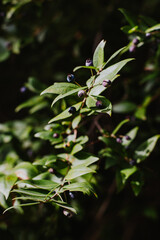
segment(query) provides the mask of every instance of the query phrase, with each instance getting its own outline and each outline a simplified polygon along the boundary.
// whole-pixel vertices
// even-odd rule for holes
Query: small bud
[[[135,45],[131,45],[129,49],[129,52],[135,52],[136,48],[136,46]]]
[[[118,137],[116,138],[116,142],[121,144],[122,143],[122,139]]]
[[[133,39],[132,43],[135,45],[137,45],[139,43],[139,39],[137,37]]]
[[[125,137],[126,140],[131,140],[131,137],[127,135]]]
[[[84,90],[80,90],[78,93],[78,97],[82,97],[86,95],[86,92]]]
[[[102,101],[98,100],[96,102],[96,107],[99,108],[103,108],[103,106]]]
[[[131,166],[135,166],[137,162],[136,161],[135,159],[131,159],[130,158],[129,163]]]
[[[111,86],[111,81],[109,80],[104,80],[102,83],[102,84],[104,87],[108,87]]]
[[[76,112],[76,108],[74,107],[70,107],[68,111],[68,112],[72,114]]]
[[[67,80],[70,84],[71,81],[72,83],[73,81],[75,78],[76,77],[72,74],[68,74],[67,76]]]
[[[92,66],[93,65],[93,61],[91,59],[87,59],[85,63],[85,66]]]
[[[53,138],[59,138],[59,134],[58,133],[54,133],[53,136]]]

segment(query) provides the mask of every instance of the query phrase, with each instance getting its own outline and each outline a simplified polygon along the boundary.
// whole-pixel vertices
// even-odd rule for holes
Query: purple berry
[[[121,144],[122,143],[122,139],[118,137],[116,138],[116,142]]]
[[[151,33],[146,33],[145,36],[146,38],[150,38],[151,37]]]
[[[84,90],[80,90],[78,93],[78,97],[82,97],[86,95],[86,92]]]
[[[98,100],[96,102],[96,107],[99,108],[103,108],[103,106],[102,101]]]
[[[139,43],[139,39],[138,38],[134,38],[132,42],[135,46],[136,45]]]
[[[71,192],[69,192],[69,195],[71,199],[74,199],[74,194]]]
[[[85,66],[92,66],[93,65],[93,61],[91,59],[87,59],[85,63]]]
[[[53,138],[59,138],[59,134],[58,133],[54,133],[53,136]]]
[[[135,166],[136,164],[136,160],[135,159],[131,159],[130,158],[129,163],[131,166]]]
[[[75,78],[76,77],[72,74],[68,74],[67,76],[67,80],[70,84],[71,81],[72,83],[73,81]]]
[[[68,111],[69,113],[74,114],[76,112],[76,108],[74,107],[70,107]]]
[[[48,171],[49,173],[53,174],[54,173],[54,169],[53,168],[49,168]]]
[[[27,88],[24,86],[23,85],[20,89],[21,94],[22,93],[26,92]]]
[[[131,140],[131,137],[127,135],[125,137],[126,140]]]
[[[108,87],[111,86],[111,81],[109,80],[104,80],[102,83],[102,84],[104,87]]]
[[[71,218],[73,215],[73,213],[66,209],[64,209],[63,212],[63,214],[67,217]]]
[[[129,52],[135,52],[136,48],[136,46],[135,45],[131,45],[129,49]]]

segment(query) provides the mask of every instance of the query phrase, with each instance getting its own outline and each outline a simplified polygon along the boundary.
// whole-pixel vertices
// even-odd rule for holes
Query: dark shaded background
[[[40,81],[48,86],[57,81],[64,81],[66,74],[71,73],[74,67],[85,63],[86,58],[91,58],[94,50],[101,39],[105,39],[107,41],[105,53],[108,57],[115,51],[128,43],[128,37],[119,29],[127,23],[117,8],[124,8],[130,11],[136,15],[142,14],[153,18],[159,22],[159,17],[160,1],[156,0],[133,1],[115,0],[104,1],[100,0],[94,0],[68,1],[62,0],[50,1],[52,0],[40,1],[36,0],[29,3],[20,8],[5,25],[9,28],[4,27],[4,18],[2,13],[0,18],[1,24],[0,35],[4,37],[8,43],[8,49],[10,53],[10,57],[0,64],[0,122],[10,121],[16,119],[22,119],[26,114],[25,110],[19,113],[14,112],[15,107],[30,96],[29,91],[24,94],[20,93],[20,89],[30,76],[37,77]],[[77,196],[81,201],[81,211],[79,215],[69,219],[65,218],[61,212],[57,215],[53,208],[47,205],[41,212],[41,206],[38,208],[25,209],[25,214],[19,216],[9,213],[4,216],[0,216],[0,219],[7,222],[8,229],[3,229],[3,224],[1,224],[1,239],[29,240],[44,239],[61,239],[68,240],[72,239],[95,240],[101,240],[105,239],[110,240],[129,240],[133,239],[140,240],[158,239],[159,235],[159,214],[160,206],[159,202],[160,198],[159,189],[160,178],[159,173],[158,153],[156,151],[147,162],[147,176],[143,191],[136,199],[129,188],[127,188],[119,194],[116,193],[113,178],[112,171],[106,172],[101,171],[103,177],[99,179],[99,189],[96,190],[100,193],[99,199],[81,196]],[[127,57],[136,57],[136,62],[132,63],[122,75],[122,78],[126,78],[136,79],[132,94],[134,101],[140,102],[140,93],[134,93],[139,76],[143,70],[145,60],[148,55],[148,49],[144,47],[133,54],[127,53]],[[140,125],[147,134],[153,133],[157,133],[159,129],[159,124],[155,123],[150,117],[150,122],[140,123]],[[112,91],[110,97],[116,103],[124,94],[124,87],[120,84],[114,87],[120,90],[118,92]],[[14,38],[20,39],[21,43],[20,55],[12,53],[12,42]],[[159,110],[159,99],[157,103],[151,106],[149,110],[150,116]],[[10,7],[10,3],[4,5],[0,4],[0,12],[5,13]],[[113,115],[112,124],[116,125],[122,117],[121,115]],[[79,77],[83,80],[83,73]]]

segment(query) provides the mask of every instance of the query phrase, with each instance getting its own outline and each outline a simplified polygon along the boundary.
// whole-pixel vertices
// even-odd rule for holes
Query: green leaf
[[[9,57],[10,53],[6,47],[6,41],[4,39],[0,38],[0,62],[4,61]]]
[[[67,204],[66,202],[59,201],[52,199],[52,202],[57,205],[72,212],[76,214],[77,213],[75,209]]]
[[[128,23],[133,27],[136,25],[137,25],[137,21],[135,16],[128,11],[123,8],[119,8],[119,10],[124,16]]]
[[[124,169],[120,171],[122,179],[122,183],[125,184],[126,180],[138,170],[139,169],[135,166],[133,166],[133,167],[125,169]]]
[[[95,76],[90,76],[92,77],[88,79],[86,83],[88,88],[89,88],[93,85],[95,78]]]
[[[0,206],[5,209],[8,208],[8,207],[5,196],[0,192]]]
[[[33,165],[35,165],[48,166],[46,167],[51,166],[49,165],[53,163],[56,162],[57,156],[55,155],[49,155],[47,156],[46,156],[39,160],[35,160],[37,161],[33,162]]]
[[[77,165],[79,166],[76,166],[70,169],[68,173],[65,178],[67,180],[71,180],[80,176],[90,173],[95,173],[95,171],[90,168],[87,167],[82,165]]]
[[[104,62],[104,48],[106,43],[103,39],[98,45],[96,49],[95,50],[93,57],[93,63],[94,67],[99,68],[101,68]]]
[[[35,166],[34,167],[31,163],[27,162],[21,162],[23,163],[19,163],[14,169],[14,171],[17,177],[21,179],[30,179],[34,177],[38,174],[38,171]]]
[[[79,142],[81,144],[86,144],[84,143],[88,142],[89,139],[88,136],[81,136],[77,138],[76,141],[77,142]]]
[[[39,132],[34,135],[35,137],[45,140],[49,140],[52,144],[56,144],[62,142],[63,139],[62,136],[57,137],[59,138],[54,138],[53,136],[53,132],[43,131],[41,132]]]
[[[80,152],[80,154],[79,152],[77,156],[76,154],[76,157],[72,164],[74,168],[74,166],[82,165],[87,167],[88,166],[94,163],[99,160],[99,158],[84,152]]]
[[[154,31],[160,30],[160,23],[157,24],[149,28],[144,32],[148,33]]]
[[[135,111],[137,107],[135,103],[127,101],[123,101],[117,104],[113,105],[113,112],[118,113],[129,113]]]
[[[122,120],[116,127],[112,133],[114,135],[118,132],[121,127],[126,123],[129,122],[129,119],[124,119],[126,120]]]
[[[21,104],[17,107],[16,107],[15,111],[18,112],[23,109],[25,108],[32,107],[35,105],[37,106],[38,105],[44,100],[44,98],[40,96],[35,96],[31,98],[25,102]]]
[[[160,137],[160,135],[156,135],[143,142],[135,151],[134,158],[137,159],[137,163],[139,163],[143,161],[150,155],[154,148],[157,142]]]
[[[50,123],[64,119],[68,118],[73,115],[67,111],[70,109],[68,107],[67,109],[55,117],[50,120],[49,123]],[[77,112],[80,108],[82,104],[82,102],[80,102],[72,106],[76,108],[76,110]]]
[[[29,189],[25,189],[21,188],[23,189],[13,189],[12,192],[13,192],[26,195],[37,197],[41,197],[45,198],[48,192],[45,192],[45,194],[43,190],[43,193],[41,189],[41,191],[38,189],[39,190],[35,189],[36,190]]]
[[[112,106],[110,101],[103,96],[92,96],[94,95],[87,97],[86,102],[87,107],[95,111],[95,112],[102,113],[106,113],[110,115],[111,115]],[[102,101],[102,105],[104,107],[100,109],[96,107],[96,101],[98,100]]]
[[[128,47],[125,47],[127,46],[123,47],[118,50],[112,55],[111,56],[107,61],[104,66],[105,66],[113,59],[120,53]]]
[[[79,115],[75,117],[72,122],[72,128],[75,129],[77,128],[82,118],[81,115]]]
[[[15,209],[21,207],[30,206],[39,204],[39,202],[34,202],[30,203],[18,204],[17,205],[7,208],[3,213],[3,214],[12,209]]]
[[[93,66],[78,66],[74,68],[73,71],[74,72],[78,70],[83,68],[84,69],[92,69],[97,70],[97,68]]]
[[[30,200],[28,201],[38,202],[36,201],[41,202],[45,202],[46,200],[46,195],[45,197],[39,196],[31,196],[27,195],[29,196],[22,196],[16,197],[12,200],[18,200],[27,201]]]
[[[61,192],[68,191],[68,190],[73,192],[74,191],[79,191],[85,193],[83,194],[88,194],[89,196],[90,192],[94,192],[92,187],[89,183],[85,181],[86,182],[78,182],[69,184],[64,186],[61,190]]]
[[[113,82],[115,79],[118,72],[129,62],[135,59],[131,58],[128,58],[130,59],[126,59],[119,62],[113,65],[109,66],[109,67],[102,71],[101,72],[97,78],[95,80],[94,86],[91,90],[90,93],[90,95],[99,95],[103,90],[107,89],[100,84],[102,84],[103,80],[106,80],[107,79]],[[96,85],[101,85],[100,87],[100,90],[99,88],[97,93],[97,90]]]
[[[45,87],[45,85],[40,82],[37,78],[33,77],[29,77],[28,80],[28,81],[25,85],[29,90],[36,93],[40,93]]]
[[[73,155],[82,150],[83,149],[82,145],[78,143],[79,144],[75,144],[73,147],[72,152],[71,150],[71,155]]]
[[[131,181],[131,186],[135,196],[138,196],[142,188],[143,184],[142,182],[136,181]]]
[[[80,90],[88,88],[86,86],[84,87],[79,87],[68,92],[64,94],[61,94],[56,97],[52,103],[52,106],[58,101],[61,99],[65,99],[64,98],[76,93]]]
[[[89,95],[93,95],[97,96],[107,89],[107,87],[104,87],[101,82],[100,85],[98,82],[98,85],[96,81],[93,87],[89,93]],[[111,83],[112,82],[121,75],[118,74],[114,76],[115,77],[111,79]]]
[[[32,188],[30,187],[41,189],[51,190],[57,188],[59,185],[59,183],[51,181],[52,180],[37,180],[31,179],[33,180],[21,180],[17,182],[17,185],[22,185],[28,188]]]
[[[80,87],[75,84],[66,82],[57,82],[59,83],[55,83],[51,86],[44,90],[41,94],[41,95],[49,93],[50,94],[64,94],[74,89],[76,89]]]
[[[126,136],[129,136],[130,138],[130,140],[126,140],[126,139],[124,136],[123,139],[122,145],[126,147],[130,145],[131,143],[135,138],[137,134],[139,127],[136,127],[134,128],[127,133],[126,132]]]
[[[1,174],[0,177],[0,191],[5,197],[7,199],[13,186],[17,179],[16,175],[14,174],[9,175],[5,175]]]

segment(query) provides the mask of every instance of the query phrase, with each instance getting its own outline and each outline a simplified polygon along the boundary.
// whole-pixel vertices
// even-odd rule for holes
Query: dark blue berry
[[[91,59],[87,59],[85,63],[85,66],[92,66],[93,65],[93,61]]]
[[[80,90],[78,93],[78,97],[82,97],[86,95],[86,92],[84,90]]]
[[[118,143],[122,143],[122,139],[118,137],[117,136],[116,140]]]
[[[54,133],[53,136],[54,138],[58,138],[59,136],[59,134],[58,133]]]
[[[69,192],[69,195],[71,199],[74,199],[74,194],[71,192]]]
[[[74,107],[70,107],[68,111],[68,112],[72,114],[76,112],[76,108]]]
[[[20,89],[20,92],[23,93],[27,91],[27,88],[24,86],[23,85]]]
[[[134,38],[132,42],[135,46],[136,45],[139,43],[139,39],[138,38]]]
[[[74,81],[75,77],[73,74],[68,74],[67,76],[67,80],[69,83]]]
[[[96,107],[99,108],[103,108],[103,106],[102,101],[98,100],[96,102]]]
[[[104,87],[108,87],[111,86],[111,81],[109,80],[104,80],[102,83],[102,84]]]
[[[125,137],[126,140],[131,140],[131,137],[127,135]]]
[[[136,164],[136,160],[135,159],[131,159],[130,158],[129,163],[131,166],[135,166]]]

